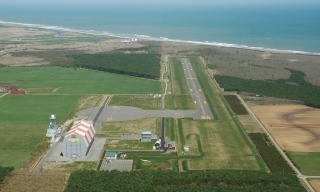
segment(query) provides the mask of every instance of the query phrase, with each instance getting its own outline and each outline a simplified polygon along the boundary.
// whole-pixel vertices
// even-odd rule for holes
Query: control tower
[[[50,119],[50,123],[48,128],[47,130],[46,137],[47,137],[51,138],[50,142],[52,143],[55,142],[56,139],[58,135],[58,128],[56,124],[56,119],[55,115],[52,114],[49,119]]]

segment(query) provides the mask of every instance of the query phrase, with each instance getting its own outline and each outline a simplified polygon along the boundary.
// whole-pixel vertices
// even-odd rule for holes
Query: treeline
[[[259,152],[261,156],[269,168],[271,172],[280,172],[295,173],[284,158],[283,158],[279,152],[273,144],[269,139],[266,134],[258,133],[249,133],[248,135],[255,145]]]
[[[247,115],[248,113],[248,112],[242,104],[241,102],[236,95],[224,95],[224,97],[233,111],[236,115]]]
[[[305,190],[294,174],[282,173],[273,173],[273,174],[255,171],[190,171],[181,173],[173,171],[133,171],[129,172],[107,171],[79,170],[72,173],[70,176],[65,192],[82,191],[300,191],[305,191]]]
[[[305,105],[312,106],[310,107],[320,108],[320,101],[319,97],[320,93],[320,86],[313,85],[305,80],[305,74],[302,72],[289,69],[292,73],[289,79],[267,80],[269,81],[258,80],[254,80],[244,79],[236,77],[216,75],[214,77],[218,84],[226,91],[242,91],[246,92],[259,94],[261,95],[282,98],[303,101]]]
[[[0,183],[2,183],[5,178],[8,174],[14,170],[14,167],[4,167],[0,166]]]
[[[140,77],[152,79],[160,79],[160,63],[161,55],[157,54],[136,54],[138,53],[132,54],[128,54],[112,53],[110,54],[83,54],[69,55],[68,57],[73,59],[73,62],[71,63],[71,67],[78,67],[96,70],[127,75]]]

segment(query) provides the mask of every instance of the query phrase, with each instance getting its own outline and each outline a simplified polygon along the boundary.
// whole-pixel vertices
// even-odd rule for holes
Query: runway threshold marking
[[[206,104],[206,101],[204,101],[204,104]]]
[[[201,116],[201,119],[205,119],[205,116]]]
[[[211,117],[209,116],[207,116],[206,119],[211,119]]]

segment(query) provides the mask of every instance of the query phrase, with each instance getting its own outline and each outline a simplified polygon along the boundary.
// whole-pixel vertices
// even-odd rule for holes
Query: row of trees
[[[242,91],[252,93],[268,96],[303,101],[305,105],[312,106],[310,107],[320,108],[320,101],[319,97],[320,93],[320,86],[315,86],[310,83],[305,81],[305,74],[300,71],[290,70],[292,73],[289,79],[282,79],[265,81],[261,80],[256,80],[244,79],[236,77],[227,76],[215,75],[215,79],[221,87],[222,87],[227,91]]]
[[[102,71],[127,75],[140,77],[154,79],[160,79],[160,63],[161,55],[157,54],[152,54],[148,53],[144,54],[128,54],[112,53],[110,54],[83,54],[69,55],[68,57],[73,59],[72,66],[85,68]]]
[[[106,171],[79,170],[72,173],[69,179],[65,192],[78,191],[177,191],[181,190],[186,191],[305,191],[295,175],[286,173],[273,173],[273,174],[255,171],[190,171],[181,173],[173,171],[134,171],[130,172]]]
[[[269,139],[267,135],[263,133],[249,133],[248,135],[255,145],[259,152],[261,156],[269,168],[271,172],[280,172],[295,173],[289,165],[281,155],[276,148]]]
[[[248,114],[248,112],[237,97],[236,95],[224,95],[224,97],[233,111],[236,115],[244,115]]]
[[[0,166],[0,183],[2,183],[5,178],[10,172],[14,170],[14,168],[12,167],[4,167]]]

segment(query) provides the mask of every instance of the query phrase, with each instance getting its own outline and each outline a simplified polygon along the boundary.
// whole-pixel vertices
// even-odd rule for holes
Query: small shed
[[[141,132],[141,142],[151,142],[152,135],[151,132],[147,131],[143,131],[145,132]]]
[[[189,147],[188,146],[184,146],[184,151],[187,152],[189,151]]]
[[[106,159],[116,159],[117,157],[117,153],[112,151],[108,151],[107,153],[106,151]]]
[[[165,146],[165,147],[170,148],[175,148],[175,142],[173,141],[166,141]]]

